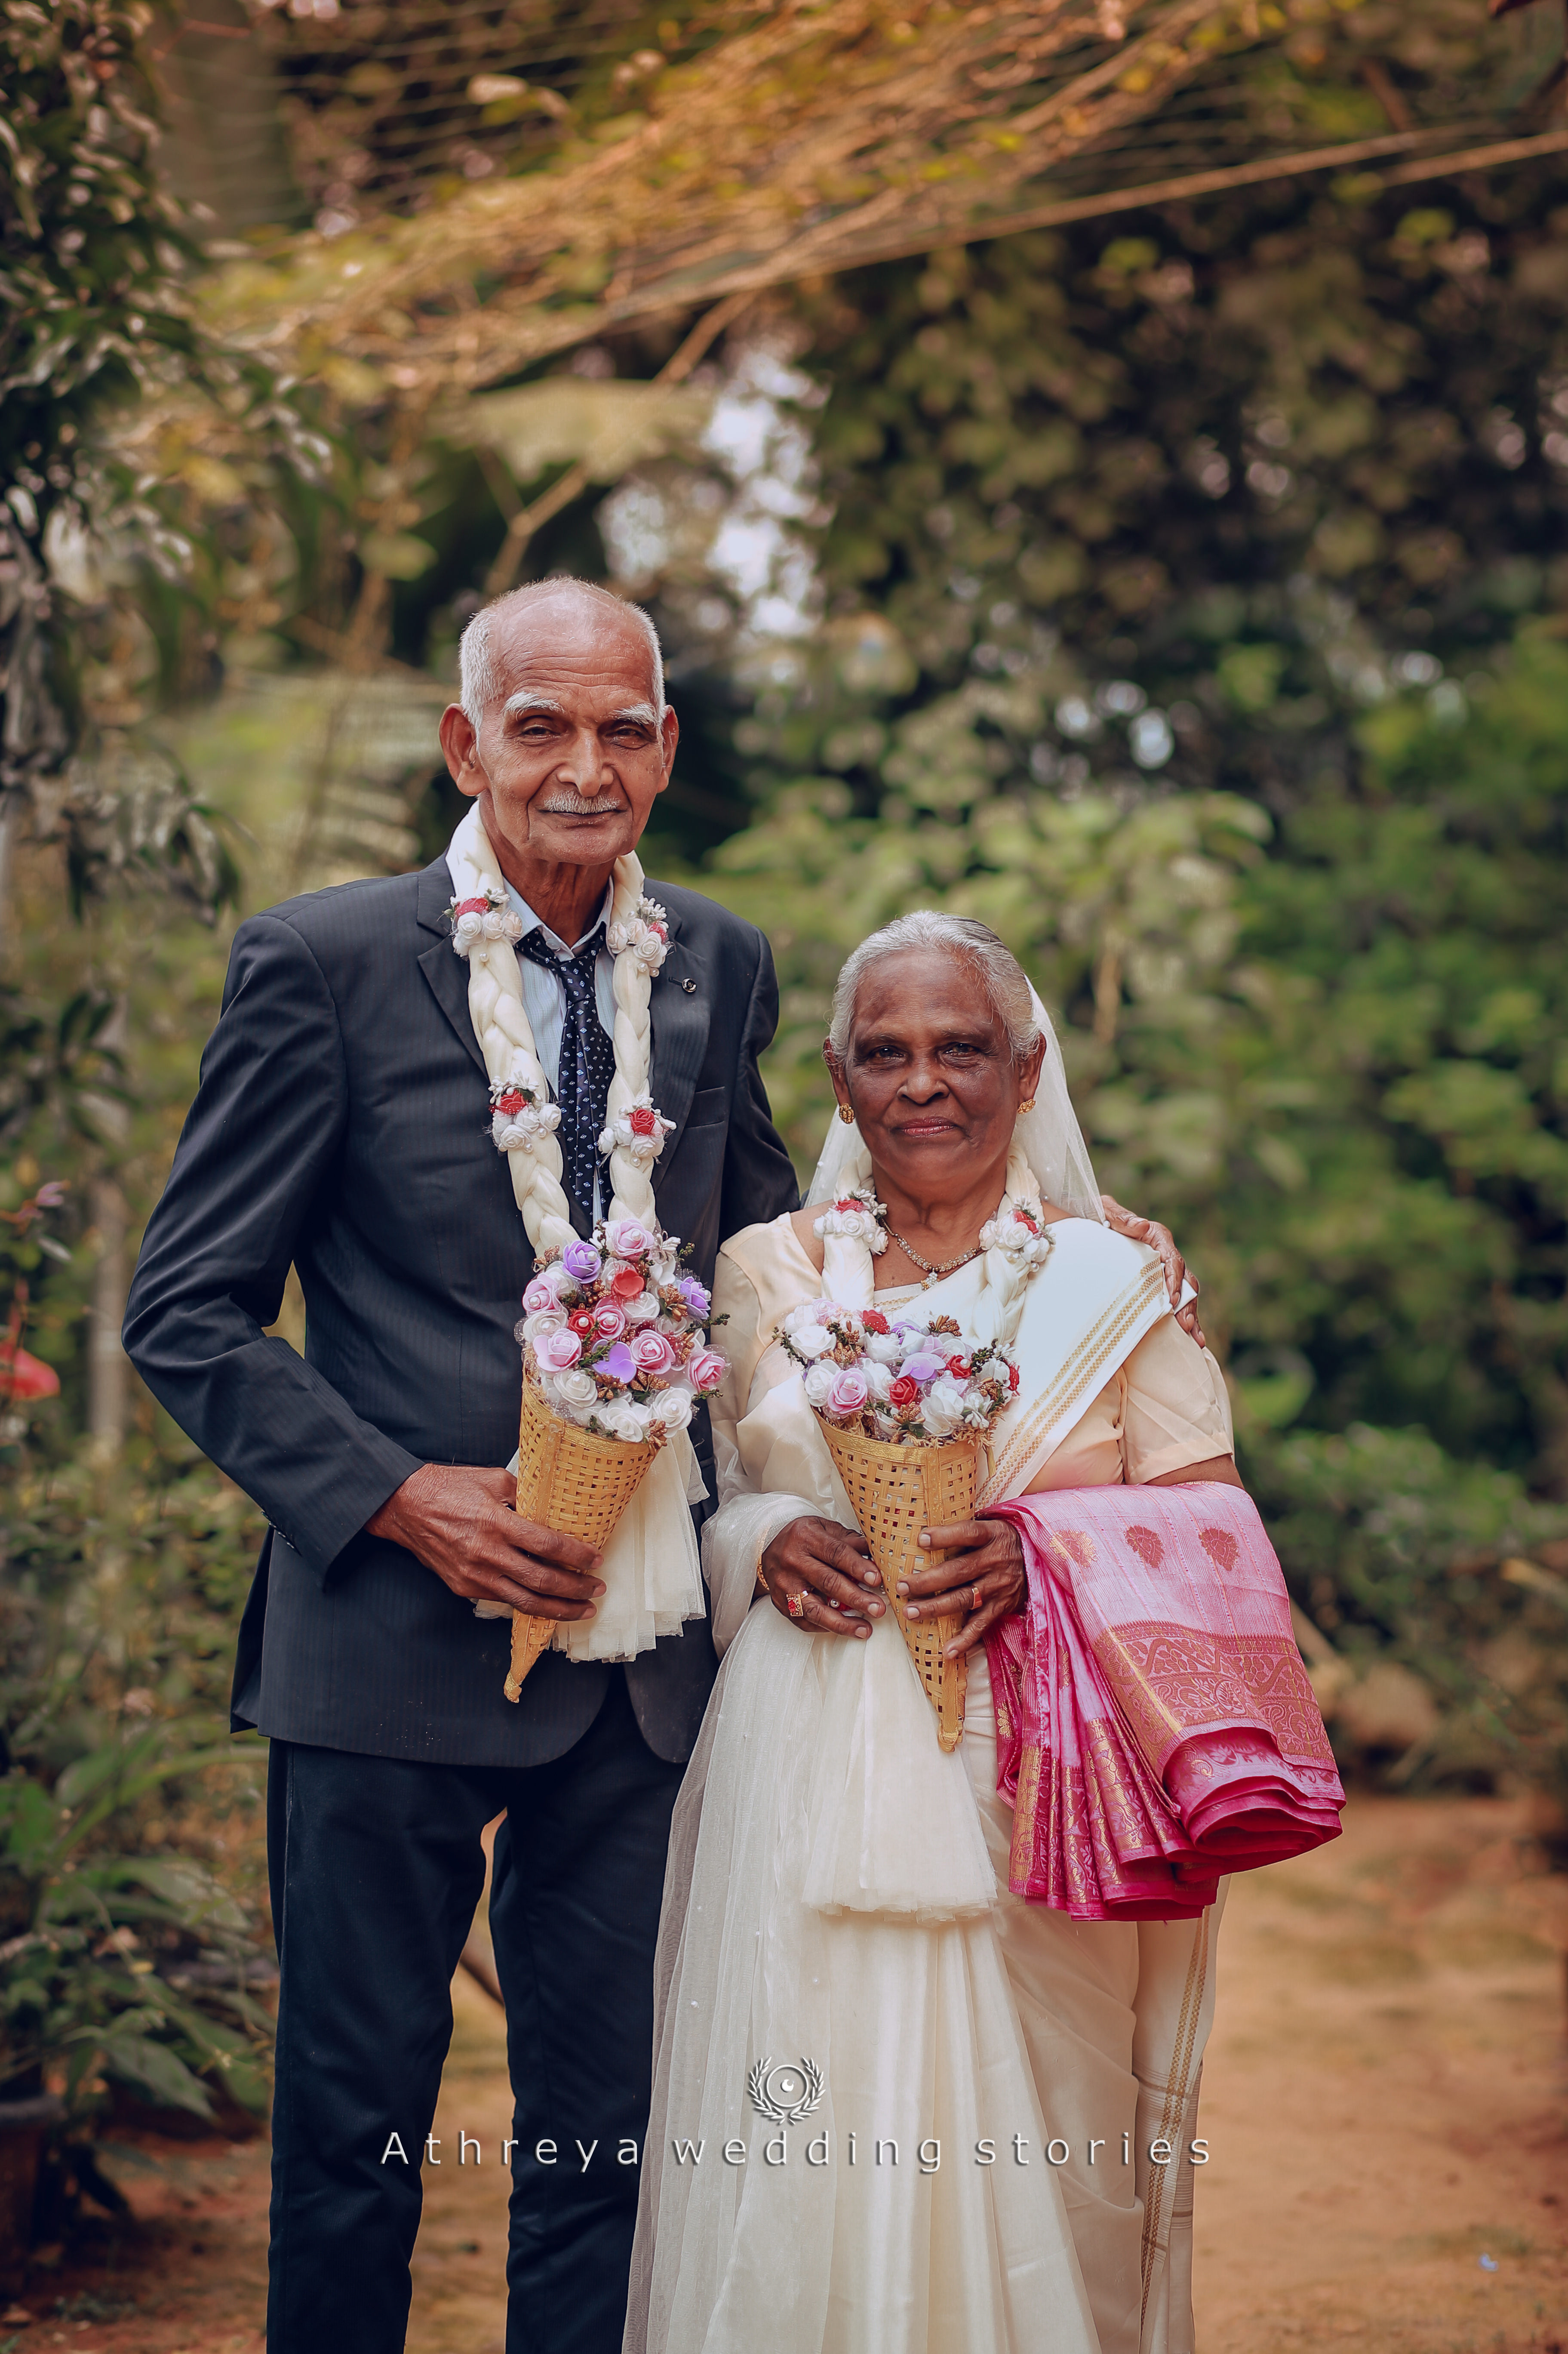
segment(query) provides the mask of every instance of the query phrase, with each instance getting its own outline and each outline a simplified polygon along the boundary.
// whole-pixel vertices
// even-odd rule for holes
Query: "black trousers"
[[[456,1768],[273,1742],[270,1764],[270,1865],[280,1967],[268,2354],[397,2354],[404,2346],[421,2200],[420,2168],[451,2032],[450,1981],[482,1884],[482,1827],[506,1808],[494,1846],[490,1921],[506,2010],[514,2115],[506,2354],[620,2354],[641,2156],[650,2099],[653,1957],[671,1812],[683,1768],[658,1759],[643,1742],[619,1670],[593,1725],[564,1756],[528,1769]]]

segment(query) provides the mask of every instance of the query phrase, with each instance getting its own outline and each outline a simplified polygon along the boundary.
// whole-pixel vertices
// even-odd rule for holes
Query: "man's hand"
[[[1099,1196],[1110,1230],[1153,1248],[1161,1265],[1177,1321],[1203,1349],[1207,1344],[1199,1321],[1196,1297],[1184,1306],[1179,1304],[1185,1281],[1191,1278],[1196,1294],[1202,1288],[1191,1274],[1170,1230],[1158,1222],[1146,1219],[1126,1209],[1107,1193]]]
[[[806,1631],[821,1631],[868,1638],[872,1630],[868,1620],[885,1614],[879,1574],[869,1564],[869,1549],[863,1534],[825,1518],[803,1517],[787,1524],[762,1553],[758,1573],[775,1607]],[[799,1601],[796,1611],[789,1608],[792,1596]],[[869,1598],[866,1588],[875,1589],[877,1598]]]
[[[919,1546],[947,1553],[947,1558],[899,1583],[899,1596],[906,1600],[906,1616],[918,1623],[960,1603],[967,1614],[961,1632],[945,1646],[944,1657],[955,1658],[972,1649],[1001,1619],[1022,1607],[1028,1593],[1022,1539],[1010,1522],[980,1520],[970,1522],[932,1527],[920,1533]]]
[[[515,1477],[502,1469],[428,1464],[405,1481],[366,1523],[367,1532],[406,1548],[463,1599],[496,1601],[530,1615],[569,1621],[590,1617],[606,1585],[596,1575],[601,1557],[583,1541],[523,1519],[514,1510]]]

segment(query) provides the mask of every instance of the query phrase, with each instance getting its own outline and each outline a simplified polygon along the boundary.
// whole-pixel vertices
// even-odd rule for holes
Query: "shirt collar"
[[[524,935],[535,929],[542,930],[547,947],[557,956],[572,955],[584,945],[599,925],[609,926],[614,896],[613,877],[607,886],[603,902],[578,941],[569,945],[544,922],[510,881],[505,885],[513,910],[524,924]]]

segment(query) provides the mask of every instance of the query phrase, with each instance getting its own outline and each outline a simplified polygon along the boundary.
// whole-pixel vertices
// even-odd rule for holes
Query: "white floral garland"
[[[523,999],[515,943],[522,934],[476,801],[460,823],[447,853],[454,890],[451,916],[453,950],[469,964],[469,1013],[490,1076],[493,1140],[508,1159],[514,1194],[535,1255],[562,1249],[577,1237],[562,1181],[563,1160],[556,1134],[561,1118],[539,1059]],[[650,989],[669,951],[666,911],[644,895],[641,863],[630,853],[617,860],[607,944],[613,955],[614,1070],[599,1150],[609,1154],[611,1197],[605,1216],[655,1223],[651,1170],[673,1126],[653,1108],[649,1091],[651,1055]]]
[[[1003,1197],[994,1216],[982,1227],[978,1240],[984,1256],[984,1284],[976,1310],[975,1338],[1010,1348],[1017,1334],[1029,1279],[1052,1254],[1054,1239],[1043,1219],[1038,1180],[1016,1148],[1009,1158]],[[822,1297],[856,1308],[871,1304],[875,1288],[872,1261],[887,1248],[886,1213],[869,1181],[846,1189],[815,1223],[814,1231],[824,1243]]]

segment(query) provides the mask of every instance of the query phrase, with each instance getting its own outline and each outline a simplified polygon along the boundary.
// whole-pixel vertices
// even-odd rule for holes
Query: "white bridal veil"
[[[1030,983],[1033,1015],[1047,1044],[1033,1111],[1019,1116],[1013,1140],[1037,1177],[1043,1199],[1088,1220],[1106,1223],[1091,1158],[1070,1098],[1059,1043],[1047,1010]],[[834,1115],[806,1198],[808,1207],[838,1197],[848,1189],[870,1182],[870,1156],[857,1124],[846,1123]]]

